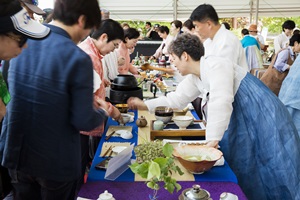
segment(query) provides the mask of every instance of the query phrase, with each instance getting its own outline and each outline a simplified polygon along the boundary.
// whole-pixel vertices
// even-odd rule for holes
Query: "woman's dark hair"
[[[53,19],[61,22],[66,25],[70,26],[75,24],[77,23],[80,16],[83,15],[85,16],[85,28],[92,28],[96,27],[97,29],[100,25],[101,21],[101,12],[97,0],[56,0],[53,12]]]
[[[127,28],[129,29],[125,29],[124,32],[124,37],[123,42],[126,43],[125,39],[127,38],[130,39],[135,39],[139,38],[140,34],[138,30],[134,28]]]
[[[245,28],[241,30],[241,33],[244,35],[249,35],[249,30]]]
[[[194,21],[202,22],[207,20],[211,20],[215,24],[219,24],[219,18],[217,13],[213,6],[209,4],[201,4],[193,11],[190,17],[191,20]]]
[[[294,46],[295,41],[296,42],[300,43],[300,34],[295,34],[290,38],[289,42],[289,46]]]
[[[197,36],[189,33],[185,33],[180,35],[176,38],[176,40],[171,43],[168,50],[171,54],[175,54],[176,56],[180,58],[183,53],[184,52],[185,52],[192,57],[191,58],[195,61],[199,61],[200,59],[204,54],[204,49],[203,45],[200,40]]]
[[[182,22],[178,20],[175,20],[170,23],[171,25],[173,22],[176,28],[180,28],[181,30],[182,26]]]
[[[228,31],[229,29],[230,31],[231,27],[230,24],[226,22],[222,22],[222,23]]]
[[[122,40],[124,39],[124,31],[122,27],[119,22],[115,21],[111,19],[106,19],[101,22],[101,24],[100,28],[94,30],[91,35],[92,38],[97,39],[103,34],[107,34],[108,38],[108,39],[107,43],[113,40],[119,39]]]
[[[158,26],[158,31],[161,33],[166,33],[168,36],[169,32],[169,28],[166,26],[160,26],[159,28]]]
[[[183,26],[189,29],[190,30],[191,30],[196,27],[194,26],[192,20],[189,19],[187,20],[183,23]]]
[[[285,21],[282,25],[282,28],[283,32],[285,28],[286,29],[293,30],[295,27],[295,22],[291,20],[289,20]]]

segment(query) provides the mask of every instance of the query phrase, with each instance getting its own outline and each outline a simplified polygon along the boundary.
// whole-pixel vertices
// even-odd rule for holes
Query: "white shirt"
[[[224,25],[221,25],[220,29],[217,32],[212,40],[207,39],[204,44],[205,50],[205,56],[211,55],[223,57],[221,58],[227,58],[233,62],[247,70],[248,70],[248,66],[245,53],[240,41],[232,32],[226,29]]]
[[[258,40],[261,44],[265,45],[264,39],[262,35],[257,35],[253,36],[255,35],[251,35],[249,36],[253,37]]]
[[[203,98],[202,106],[207,102],[207,112],[206,119],[207,123],[206,130],[206,140],[221,140],[225,131],[227,130],[229,124],[232,111],[232,104],[234,100],[234,97],[239,87],[241,81],[246,75],[247,71],[241,67],[231,62],[230,60],[214,56],[209,56],[207,57],[202,57],[200,63],[200,68],[201,78],[194,75],[187,75],[185,79],[177,85],[176,91],[168,93],[167,96],[163,96],[156,99],[144,101],[150,112],[154,112],[154,109],[158,106],[166,106],[174,108],[179,108],[181,109],[187,106],[187,104],[199,96]]]
[[[158,48],[153,56],[156,58],[160,58],[162,55],[163,54],[167,55],[168,56],[169,54],[168,49],[171,43],[174,39],[174,37],[169,34],[168,35],[166,38],[167,39],[164,39],[159,48]]]
[[[290,37],[286,36],[286,35],[283,31],[281,34],[277,36],[274,40],[274,43],[275,53],[279,52],[282,48],[285,48],[289,46],[289,41]]]

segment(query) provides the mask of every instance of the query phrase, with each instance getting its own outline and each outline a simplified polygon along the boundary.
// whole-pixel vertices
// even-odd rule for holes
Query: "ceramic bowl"
[[[171,121],[171,120],[173,116],[173,109],[165,106],[160,106],[155,108],[155,118],[158,120],[160,120],[164,122],[164,124],[166,124]]]
[[[177,116],[173,117],[173,120],[175,124],[180,128],[178,129],[186,129],[193,121],[193,117],[191,116]]]
[[[122,113],[121,114],[123,121],[124,122],[119,124],[121,125],[124,125],[130,121],[131,117],[131,115],[130,114]]]
[[[215,148],[202,145],[180,145],[182,146],[177,146],[174,150],[173,155],[178,159],[182,166],[188,170],[190,172],[196,174],[200,174],[211,169],[216,162],[218,160],[222,157],[223,153],[219,150]]]

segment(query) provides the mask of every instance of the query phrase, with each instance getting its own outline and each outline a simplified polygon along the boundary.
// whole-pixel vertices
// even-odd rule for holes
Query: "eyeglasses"
[[[7,33],[6,35],[5,33],[6,36],[18,42],[19,47],[22,48],[25,44],[26,43],[28,38],[26,36],[22,35],[16,35]]]

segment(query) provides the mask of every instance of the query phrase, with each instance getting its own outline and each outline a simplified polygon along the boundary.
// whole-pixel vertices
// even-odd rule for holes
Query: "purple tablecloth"
[[[99,181],[94,182],[88,182],[82,186],[78,196],[90,199],[97,199],[99,195],[106,190],[113,195],[116,200],[145,200],[149,199],[149,194],[152,195],[153,191],[147,187],[144,182],[121,182]],[[201,188],[206,190],[210,193],[213,200],[219,200],[221,193],[225,192],[229,192],[234,194],[238,196],[239,200],[243,200],[247,199],[244,194],[240,188],[236,183],[228,182],[178,182],[183,188],[178,192],[175,191],[172,195],[169,192],[162,188],[158,191],[158,200],[178,200],[179,195],[181,194],[184,189],[191,188],[195,184],[200,184]]]

